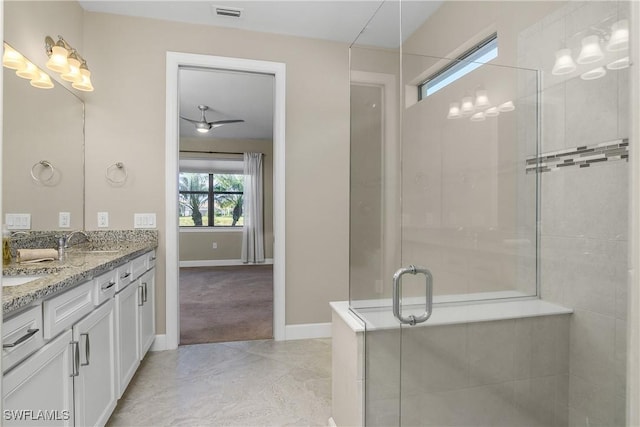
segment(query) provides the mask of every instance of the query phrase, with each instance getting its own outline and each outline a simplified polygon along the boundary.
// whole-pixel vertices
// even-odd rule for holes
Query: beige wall
[[[273,234],[273,142],[269,140],[248,140],[205,138],[182,138],[180,142],[180,150],[203,151],[213,151],[219,153],[259,152],[264,154],[263,159],[264,224],[265,258],[273,258],[274,235]],[[179,255],[180,261],[226,260],[240,260],[242,244],[242,229],[230,230],[218,229],[214,231],[210,229],[198,231],[194,230],[185,231],[181,230],[179,238]],[[202,158],[221,157],[220,153],[215,155],[194,153],[183,153],[180,158]],[[212,242],[217,243],[217,248],[213,248]]]
[[[91,64],[93,82],[96,90],[87,96],[86,140],[87,176],[86,227],[95,230],[97,211],[109,210],[111,228],[132,228],[134,212],[156,212],[160,235],[159,259],[164,259],[166,243],[164,181],[176,178],[165,176],[164,148],[165,140],[165,59],[167,51],[195,53],[283,62],[287,65],[286,112],[286,324],[330,322],[329,300],[346,300],[348,293],[348,209],[349,115],[348,48],[345,44],[211,27],[86,12],[84,50]],[[104,168],[117,160],[129,167],[129,179],[126,185],[116,188],[108,186],[103,177]],[[158,266],[157,313],[158,334],[165,330],[165,267],[161,262]]]

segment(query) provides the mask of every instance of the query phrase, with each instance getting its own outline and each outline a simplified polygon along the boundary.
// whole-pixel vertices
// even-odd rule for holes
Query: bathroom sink
[[[4,287],[21,285],[41,278],[46,275],[31,275],[29,276],[2,276],[2,286]]]

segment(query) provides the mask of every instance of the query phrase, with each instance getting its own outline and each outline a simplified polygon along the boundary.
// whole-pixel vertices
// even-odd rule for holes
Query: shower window
[[[454,82],[498,56],[498,38],[496,32],[489,37],[474,46],[456,58],[443,68],[429,76],[425,81],[418,85],[419,95],[419,100],[421,100]]]

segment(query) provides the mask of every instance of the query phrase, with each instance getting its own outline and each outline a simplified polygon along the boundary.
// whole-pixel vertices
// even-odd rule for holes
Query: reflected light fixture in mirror
[[[565,48],[557,51],[555,55],[556,59],[552,71],[552,75],[561,75],[568,74],[576,70],[576,65],[571,55],[571,49]]]
[[[91,75],[86,62],[74,47],[65,41],[62,36],[58,36],[58,40],[56,43],[49,35],[45,39],[45,49],[49,59],[46,64],[47,68],[61,74],[61,78],[72,83],[73,88],[83,91],[93,91],[94,88],[91,82],[90,75]]]
[[[611,28],[611,36],[607,45],[606,48],[609,51],[618,51],[628,49],[629,35],[629,24],[628,20],[624,19],[614,23]]]
[[[480,89],[476,91],[476,96],[474,105],[475,109],[482,110],[486,109],[490,107],[490,103],[488,97],[487,91],[482,89]]]
[[[22,78],[30,80],[31,85],[38,88],[49,89],[54,87],[54,86],[49,76],[28,60],[21,54],[6,43],[4,43],[3,62],[3,66],[10,69],[16,70],[16,75]]]
[[[450,105],[449,112],[447,116],[448,119],[454,119],[462,117],[462,115],[460,111],[460,108],[459,103],[455,102],[451,102]]]
[[[604,55],[600,46],[600,39],[598,35],[591,35],[583,38],[581,44],[582,42],[582,48],[578,57],[576,61],[579,64],[587,64],[599,61],[604,57]]]
[[[604,67],[601,66],[594,69],[588,71],[580,75],[581,80],[594,80],[602,77],[606,75],[606,71]]]

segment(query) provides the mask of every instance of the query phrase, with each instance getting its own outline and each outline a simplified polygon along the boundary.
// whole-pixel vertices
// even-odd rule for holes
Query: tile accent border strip
[[[526,160],[526,173],[546,172],[555,171],[565,167],[577,167],[582,168],[589,167],[593,164],[622,160],[628,161],[628,138],[624,138],[589,146],[582,146],[553,152],[543,153],[536,157],[528,157]]]

